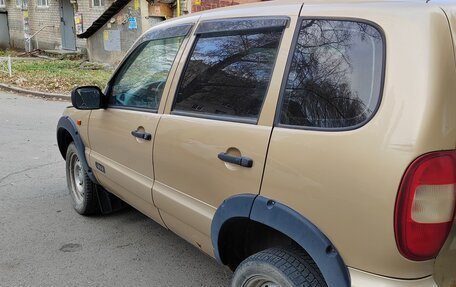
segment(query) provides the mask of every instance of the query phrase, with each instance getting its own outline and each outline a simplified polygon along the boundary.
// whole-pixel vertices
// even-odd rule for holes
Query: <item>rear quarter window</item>
[[[359,127],[368,121],[374,114],[380,101],[383,78],[384,52],[384,42],[382,33],[375,27],[369,23],[343,20],[310,20],[304,19],[300,26],[290,66],[286,78],[285,87],[279,107],[279,125],[293,127],[328,130],[335,129],[349,129]]]

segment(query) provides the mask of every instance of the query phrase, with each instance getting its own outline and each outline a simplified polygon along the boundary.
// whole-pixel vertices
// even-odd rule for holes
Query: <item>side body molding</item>
[[[81,139],[76,125],[72,119],[67,116],[62,116],[59,120],[57,126],[57,140],[59,149],[62,156],[65,160],[66,154],[65,138],[63,132],[66,131],[70,134],[77,149],[79,158],[90,179],[95,183],[98,183],[91,169],[88,164],[87,160],[85,156],[85,147]]]
[[[221,261],[218,241],[219,234],[224,223],[231,219],[240,218],[249,218],[254,221],[264,224],[288,236],[305,249],[319,267],[322,274],[329,287],[349,287],[351,283],[348,269],[339,253],[326,236],[313,224],[299,213],[284,205],[264,197],[250,194],[244,194],[242,195],[237,195],[226,200],[222,204],[217,210],[214,216],[211,227],[212,242],[214,247],[214,253],[217,259]]]

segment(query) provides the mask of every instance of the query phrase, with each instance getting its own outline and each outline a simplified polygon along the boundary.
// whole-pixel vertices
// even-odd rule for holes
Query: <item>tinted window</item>
[[[283,28],[276,31],[262,32],[258,31],[249,33],[237,31],[226,34],[207,34],[199,35],[181,80],[173,110],[211,115],[218,115],[234,117],[257,118],[259,114],[269,84]]]
[[[111,91],[111,96],[109,100],[110,105],[150,109],[155,110],[158,108],[165,84],[170,70],[183,38],[178,36],[177,38],[165,39],[149,41],[142,44],[133,52],[120,70],[114,81]]]
[[[368,120],[370,116],[374,113],[380,98],[383,58],[383,45],[381,33],[369,24],[346,21],[314,20],[306,20],[302,23],[287,80],[281,108],[280,124],[329,129],[350,127],[358,125]]]

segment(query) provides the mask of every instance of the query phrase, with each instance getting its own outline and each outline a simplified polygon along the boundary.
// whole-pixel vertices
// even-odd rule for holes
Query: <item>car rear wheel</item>
[[[287,286],[294,287],[300,286],[327,287],[327,286],[318,268],[310,256],[299,247],[286,247],[282,248],[271,248],[257,253],[247,258],[237,267],[232,280],[231,287],[283,287]]]
[[[96,184],[92,182],[84,169],[76,148],[74,143],[70,143],[67,150],[66,157],[66,176],[68,188],[71,196],[74,209],[81,215],[88,215],[100,212],[99,211],[99,206],[97,201],[96,188],[97,188]]]

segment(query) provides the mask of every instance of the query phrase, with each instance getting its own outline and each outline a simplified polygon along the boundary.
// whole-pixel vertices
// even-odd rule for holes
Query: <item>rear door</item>
[[[271,122],[263,121],[260,115],[268,115],[272,121],[275,103],[267,101],[269,95],[277,93],[283,73],[279,70],[274,71],[275,64],[283,68],[291,37],[281,41],[290,19],[286,17],[255,17],[218,20],[202,20],[195,33],[193,47],[188,47],[186,63],[182,62],[182,73],[178,85],[171,91],[177,96],[166,105],[170,112],[165,111],[158,127],[154,149],[154,163],[156,179],[153,190],[155,202],[166,225],[172,230],[207,253],[213,255],[210,228],[213,215],[224,200],[236,194],[258,194],[260,186],[271,129]],[[279,52],[281,42],[287,47]]]
[[[161,221],[157,211],[153,208],[152,187],[154,179],[153,160],[152,153],[155,133],[164,105],[164,96],[169,88],[168,76],[173,74],[175,60],[179,55],[180,48],[193,24],[180,25],[182,26],[155,29],[144,36],[140,43],[128,56],[111,81],[107,90],[107,95],[109,103],[107,108],[92,111],[89,125],[90,163],[98,179],[102,185],[157,221]]]

